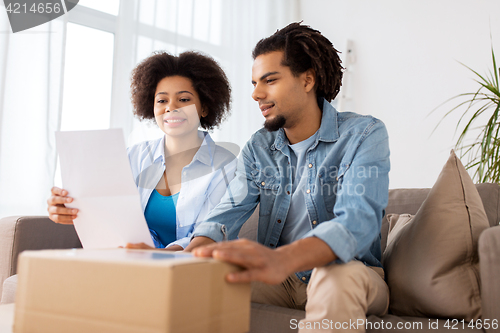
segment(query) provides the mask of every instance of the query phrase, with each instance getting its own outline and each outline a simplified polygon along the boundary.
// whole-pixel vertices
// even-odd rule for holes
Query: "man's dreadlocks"
[[[255,47],[252,54],[253,60],[260,55],[276,51],[284,51],[284,57],[281,65],[290,67],[291,72],[296,76],[312,68],[316,75],[316,85],[315,89],[317,97],[323,97],[329,102],[336,97],[340,89],[343,73],[343,68],[337,51],[333,46],[331,42],[319,32],[300,22],[290,24],[269,37],[260,40]]]

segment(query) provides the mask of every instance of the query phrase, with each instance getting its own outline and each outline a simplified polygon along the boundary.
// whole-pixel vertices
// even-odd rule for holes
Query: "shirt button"
[[[306,277],[304,277],[300,278],[304,281],[306,281]]]
[[[314,225],[318,224],[317,223],[317,221],[315,220],[311,223]]]
[[[309,164],[308,167],[311,168],[314,166],[311,164]]]
[[[290,195],[290,191],[287,191],[287,195]]]
[[[265,184],[265,182],[262,182],[261,185],[264,186]]]
[[[279,223],[283,222],[279,219],[279,220],[276,221]]]
[[[305,192],[308,194],[312,191],[309,189]]]

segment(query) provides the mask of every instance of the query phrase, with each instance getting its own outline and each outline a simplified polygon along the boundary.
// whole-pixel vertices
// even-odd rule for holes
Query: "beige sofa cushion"
[[[17,274],[12,276],[11,276],[4,281],[3,286],[3,290],[0,301],[0,304],[6,304],[13,303],[15,302],[15,298],[17,286]]]
[[[388,216],[391,232],[388,238],[387,247],[383,255],[383,263],[390,292],[390,309],[393,314],[400,315],[465,319],[467,321],[481,317],[481,306],[477,244],[480,233],[488,227],[488,221],[479,195],[470,177],[453,150],[438,179],[414,217],[408,215]]]
[[[408,214],[388,214],[387,218],[389,226],[389,233],[387,239],[387,246],[391,244],[395,239],[398,239],[399,234],[404,228],[407,224],[413,221],[414,215]]]

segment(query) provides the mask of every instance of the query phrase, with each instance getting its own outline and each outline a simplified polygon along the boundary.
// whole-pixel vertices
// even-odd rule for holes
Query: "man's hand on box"
[[[51,195],[47,201],[48,205],[47,210],[49,214],[49,218],[53,221],[57,223],[64,224],[73,224],[73,220],[77,217],[78,209],[68,208],[64,205],[73,202],[73,198],[68,196],[68,191],[54,186],[51,190]]]
[[[273,250],[258,243],[244,239],[233,241],[218,243],[197,248],[192,251],[195,256],[204,257],[210,257],[240,266],[245,269],[243,271],[230,273],[226,278],[228,282],[243,283],[254,281],[259,281],[269,284],[278,284],[287,278],[293,271],[288,266],[289,259],[286,252],[282,252]]]
[[[227,277],[228,282],[243,282],[258,281],[269,284],[278,284],[284,280],[290,275],[295,272],[303,271],[326,265],[337,259],[337,257],[326,243],[320,239],[315,237],[308,237],[277,248],[278,249],[271,249],[255,242],[243,239],[234,241],[218,243],[194,249],[193,255],[203,257],[213,257],[223,261],[241,266],[245,269],[240,272],[231,273]]]

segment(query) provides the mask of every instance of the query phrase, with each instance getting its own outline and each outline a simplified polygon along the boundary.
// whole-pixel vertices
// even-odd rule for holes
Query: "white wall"
[[[421,0],[417,1],[401,0],[301,0],[301,19],[327,36],[340,51],[345,51],[347,39],[353,40],[356,58],[346,93],[349,99],[345,105],[347,110],[372,115],[384,121],[389,131],[392,169],[390,175],[390,188],[417,187],[432,187],[458,136],[454,135],[457,116],[446,119],[431,137],[431,133],[440,119],[454,104],[445,105],[429,116],[430,112],[450,97],[477,89],[470,71],[457,62],[461,62],[483,74],[491,67],[491,51],[490,31],[496,55],[500,59],[500,0]]]

